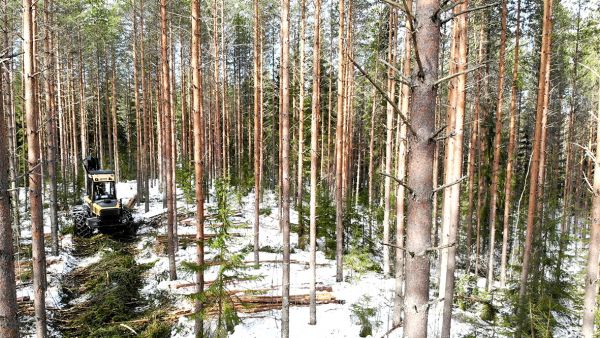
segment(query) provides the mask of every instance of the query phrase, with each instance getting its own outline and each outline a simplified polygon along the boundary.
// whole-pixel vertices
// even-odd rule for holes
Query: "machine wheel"
[[[83,237],[85,238],[89,237],[93,234],[93,230],[87,223],[88,213],[82,208],[75,208],[72,210],[72,214],[74,226],[74,232],[75,236],[79,237]]]
[[[132,236],[135,235],[137,229],[135,224],[133,220],[133,217],[130,210],[124,207],[121,211],[120,222],[122,225],[125,233]]]

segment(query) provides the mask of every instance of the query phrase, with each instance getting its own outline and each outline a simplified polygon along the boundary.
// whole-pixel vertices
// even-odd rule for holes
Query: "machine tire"
[[[136,234],[137,229],[135,223],[134,223],[132,214],[130,209],[124,208],[121,210],[120,223],[122,224],[124,231],[124,233],[133,236]]]
[[[73,222],[74,226],[74,232],[75,236],[80,237],[86,238],[91,237],[93,233],[93,229],[87,224],[88,213],[82,208],[72,209]]]

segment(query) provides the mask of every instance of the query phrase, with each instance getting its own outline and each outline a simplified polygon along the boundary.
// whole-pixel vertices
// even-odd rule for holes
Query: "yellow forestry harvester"
[[[72,208],[71,213],[74,223],[74,232],[76,236],[83,237],[88,237],[92,235],[95,229],[103,232],[107,231],[120,232],[127,234],[135,234],[135,227],[131,211],[127,206],[123,205],[122,200],[117,198],[115,178],[114,170],[101,170],[98,159],[92,156],[88,156],[84,161],[84,166],[86,173],[86,193],[83,199],[83,204]]]

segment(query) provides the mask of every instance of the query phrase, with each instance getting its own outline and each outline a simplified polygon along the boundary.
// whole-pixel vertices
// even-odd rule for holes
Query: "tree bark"
[[[33,32],[35,21],[34,13],[35,7],[31,0],[23,0],[23,22],[24,80],[24,99],[27,133],[29,185],[29,195],[31,220],[33,275],[34,307],[35,315],[36,337],[43,338],[47,337],[47,331],[45,301],[46,282],[45,273],[46,261],[45,257],[44,242],[42,191],[42,182],[41,157],[39,137],[39,111],[37,106],[35,86],[36,70],[34,64],[35,55],[34,50],[34,36]]]
[[[538,81],[538,86],[533,151],[531,160],[529,202],[527,218],[527,227],[526,238],[524,248],[523,263],[520,281],[519,296],[520,311],[523,313],[526,290],[529,273],[535,223],[537,208],[536,209],[538,195],[537,193],[540,167],[540,156],[542,140],[542,124],[543,116],[545,111],[544,104],[546,89],[546,79],[549,75],[547,71],[549,68],[551,50],[552,10],[552,0],[544,0],[543,28],[539,78]]]
[[[514,155],[516,139],[518,132],[516,124],[518,85],[519,55],[520,27],[520,0],[517,0],[516,19],[515,46],[514,52],[513,71],[512,77],[513,81],[511,91],[510,116],[509,129],[509,141],[507,159],[505,186],[504,214],[503,225],[503,235],[500,273],[501,277],[501,287],[504,288],[506,284],[506,271],[508,251],[508,247],[510,220],[510,216],[512,197],[512,180],[514,168]]]
[[[505,63],[507,7],[506,0],[502,0],[501,29],[499,57],[499,69],[497,89],[498,92],[496,110],[496,118],[494,142],[493,149],[494,153],[493,158],[492,177],[492,181],[490,189],[490,215],[489,219],[490,235],[489,257],[488,262],[487,291],[491,291],[493,287],[494,275],[494,264],[496,221],[497,210],[496,206],[498,194],[499,167],[501,152],[502,116],[504,88]]]
[[[299,248],[304,249],[306,241],[304,238],[305,231],[304,226],[302,205],[303,181],[304,129],[304,101],[305,95],[304,84],[305,80],[304,73],[305,51],[305,40],[306,12],[305,0],[300,0],[300,10],[301,14],[299,46],[299,91],[298,106],[299,110],[298,125],[298,143],[297,166],[297,195],[296,199],[297,203],[298,221],[298,242]]]
[[[282,198],[281,202],[282,210],[281,227],[283,234],[283,265],[282,288],[282,326],[281,328],[282,338],[288,338],[290,326],[289,321],[290,271],[290,185],[290,162],[289,153],[290,149],[289,128],[289,40],[289,16],[290,4],[289,0],[281,0],[281,38],[282,46],[281,69],[282,79],[281,77],[282,95],[281,118],[282,160]]]
[[[7,129],[8,115],[5,111],[4,98],[2,94],[0,94],[0,319],[0,336],[10,338],[15,338],[19,337],[19,329],[17,315],[18,306],[16,296],[12,223],[9,187],[9,155],[7,145],[7,141],[9,137]],[[4,92],[4,64],[0,61],[0,93]]]
[[[320,58],[321,38],[320,34],[321,4],[321,0],[315,0],[314,31],[312,72],[313,85],[312,83],[311,120],[311,151],[310,155],[311,159],[310,166],[310,214],[309,218],[310,226],[310,255],[309,262],[311,273],[309,316],[309,325],[316,325],[317,321],[316,316],[316,249],[317,251],[316,238],[317,229],[316,220],[316,216],[318,167],[319,157],[318,152],[320,108]]]
[[[573,59],[573,66],[572,87],[573,93],[571,96],[569,113],[567,118],[566,143],[565,176],[565,180],[563,194],[563,214],[561,224],[561,236],[564,236],[568,232],[571,214],[572,177],[573,145],[573,125],[578,106],[578,67],[580,54],[581,10],[581,2],[578,2],[578,7],[576,28],[575,49]]]
[[[405,310],[405,337],[427,337],[427,320],[429,297],[430,261],[428,252],[430,248],[432,217],[433,168],[434,146],[432,138],[435,132],[435,109],[437,89],[434,84],[438,78],[438,58],[440,35],[439,18],[436,17],[440,7],[439,0],[417,0],[414,15],[416,22],[414,33],[415,54],[418,66],[413,72],[415,84],[412,91],[411,114],[410,122],[416,133],[410,133],[408,137],[409,152],[408,163],[408,185],[413,192],[408,201],[406,251],[419,254],[409,254],[406,258],[406,287]]]
[[[254,81],[254,159],[255,201],[254,210],[255,214],[254,227],[254,261],[256,269],[259,264],[259,256],[260,244],[259,240],[260,226],[260,215],[261,173],[262,163],[261,155],[262,149],[262,106],[261,102],[262,90],[262,51],[260,42],[261,38],[261,24],[259,6],[259,0],[253,0],[254,22],[254,56],[253,60],[254,72],[253,71]]]
[[[336,174],[335,185],[336,215],[336,282],[343,282],[343,237],[344,233],[343,222],[343,184],[342,180],[343,146],[343,115],[344,111],[343,107],[344,89],[344,69],[345,55],[343,39],[344,39],[345,5],[344,0],[339,0],[339,7],[340,25],[338,35],[338,45],[337,94],[337,107],[336,130],[335,149],[336,161],[335,170]]]
[[[148,105],[147,84],[145,68],[144,26],[144,0],[140,0],[140,61],[140,70],[139,70],[141,77],[140,81],[142,96],[141,111],[140,115],[142,119],[142,125],[140,130],[143,132],[142,145],[140,149],[142,152],[140,159],[141,163],[141,185],[144,202],[144,208],[145,212],[149,212],[149,198],[150,162],[150,154],[152,154],[150,147],[153,143],[152,139],[153,135],[153,128],[151,128],[150,124],[152,120],[152,110]]]
[[[44,8],[45,36],[44,38],[45,62],[46,73],[44,77],[44,87],[46,103],[47,125],[47,171],[50,182],[49,197],[49,206],[51,230],[51,253],[56,256],[59,252],[58,225],[58,217],[57,212],[58,206],[57,195],[58,197],[57,174],[57,123],[56,104],[54,75],[59,75],[53,73],[54,69],[54,63],[52,33],[51,26],[52,28],[52,1],[44,1]]]
[[[115,173],[115,178],[117,182],[120,181],[120,177],[121,173],[120,171],[119,150],[118,129],[117,106],[116,83],[116,66],[114,58],[114,51],[113,53],[112,69],[111,92],[111,104],[112,126],[113,155],[114,158],[113,161]]]
[[[399,248],[405,246],[404,240],[405,234],[405,187],[401,184],[397,184],[396,193],[396,243],[397,247],[395,251],[396,258],[395,271],[395,290],[393,314],[393,327],[398,327],[401,323],[402,310],[404,303],[404,296],[403,292],[404,280],[404,251]],[[407,127],[405,123],[401,123],[402,119],[399,117],[400,130],[397,161],[398,163],[396,177],[403,182],[406,180],[406,159],[408,151],[407,146]],[[407,30],[404,37],[404,51],[402,76],[409,78],[412,70],[411,65],[411,55],[412,51],[411,38],[411,33]],[[410,86],[403,84],[400,90],[401,108],[401,113],[407,121],[408,120],[410,99]],[[412,9],[412,0],[406,0],[406,6]],[[373,157],[373,152],[370,152],[370,157]]]
[[[194,152],[195,187],[196,209],[196,241],[198,242],[196,250],[196,260],[198,267],[196,274],[196,291],[199,295],[203,295],[204,291],[204,195],[203,189],[204,167],[203,136],[204,124],[202,119],[203,109],[202,75],[201,70],[201,23],[200,0],[192,0],[191,7],[192,16],[191,25],[192,32],[191,55],[192,79],[192,96]],[[203,315],[195,316],[195,333],[196,337],[203,337],[204,334]],[[195,311],[202,314],[203,308],[203,302],[198,298],[195,303]]]
[[[594,329],[595,317],[597,306],[596,302],[598,291],[599,257],[600,255],[600,163],[598,159],[600,159],[600,146],[597,146],[594,163],[593,194],[592,202],[590,234],[590,240],[589,253],[586,270],[584,304],[582,333],[585,338],[590,338],[594,336]],[[596,118],[597,123],[596,134],[596,143],[600,145],[600,119]],[[598,113],[600,113],[600,77],[599,75],[598,92]]]
[[[442,261],[440,283],[440,296],[443,296],[443,309],[441,337],[450,338],[453,300],[455,284],[456,252],[458,244],[458,233],[460,217],[460,184],[453,184],[462,178],[463,148],[463,137],[464,119],[466,104],[466,87],[467,77],[466,70],[468,62],[468,14],[458,14],[468,10],[468,1],[463,1],[460,5],[456,6],[453,11],[456,16],[453,29],[452,56],[454,63],[451,67],[451,74],[461,74],[451,80],[450,85],[453,90],[452,96],[449,93],[449,102],[447,123],[454,136],[448,139],[446,151],[448,153],[446,166],[445,185],[452,185],[444,190],[443,221],[443,231],[441,246],[448,246],[447,251],[442,253]]]
[[[389,175],[392,171],[393,144],[392,137],[394,129],[394,110],[392,104],[388,102],[386,108],[386,132],[385,155],[385,173]],[[393,66],[396,62],[397,48],[398,16],[397,9],[390,9],[388,25],[389,25],[388,36],[388,63]],[[383,229],[383,239],[384,243],[389,243],[390,221],[391,185],[391,177],[386,175],[384,181],[384,206]],[[387,73],[388,77],[387,84],[387,95],[391,98],[395,98],[395,80],[393,79],[396,75],[393,67],[388,67]],[[390,273],[390,247],[384,244],[383,249],[383,270],[384,278],[388,277]]]
[[[171,136],[173,132],[171,124],[171,85],[169,77],[169,59],[167,29],[167,17],[166,0],[160,0],[160,7],[161,29],[161,68],[162,90],[162,113],[165,118],[163,139],[162,141],[165,145],[165,151],[166,165],[165,163],[166,179],[167,207],[167,227],[168,245],[169,267],[169,276],[172,281],[177,279],[175,256],[174,216],[176,211],[174,209],[174,182],[172,160],[173,152]]]

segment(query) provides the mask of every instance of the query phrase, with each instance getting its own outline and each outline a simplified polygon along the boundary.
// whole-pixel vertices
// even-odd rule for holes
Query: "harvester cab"
[[[72,213],[75,229],[75,236],[88,237],[92,235],[95,229],[102,231],[106,230],[119,231],[130,233],[134,232],[133,218],[130,211],[117,196],[115,177],[114,171],[100,169],[100,165],[98,159],[92,156],[88,156],[83,162],[86,173],[86,193],[83,199],[83,204],[73,208]]]

